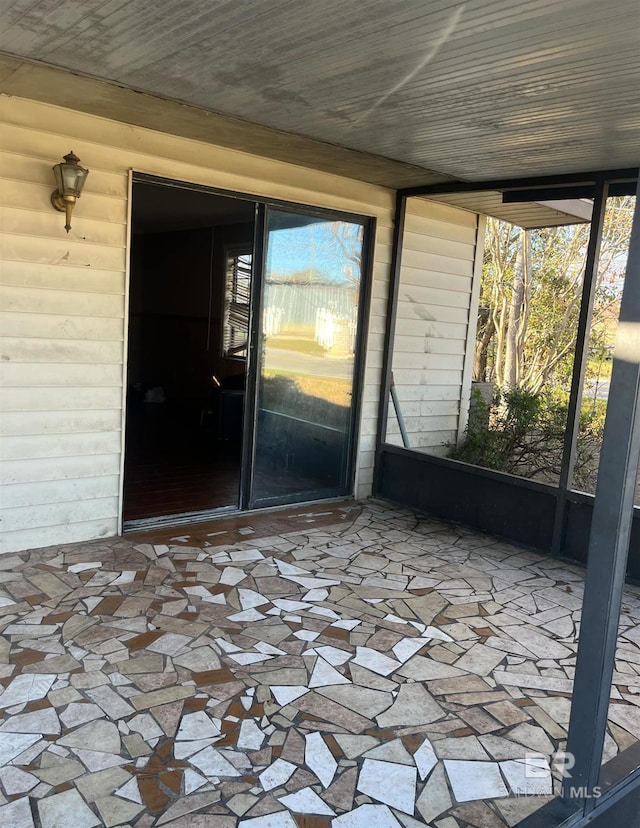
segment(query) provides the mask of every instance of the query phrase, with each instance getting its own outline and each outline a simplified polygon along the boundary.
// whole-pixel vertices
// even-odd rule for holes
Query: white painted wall
[[[0,525],[4,552],[113,535],[119,529],[122,444],[122,420],[125,343],[128,181],[130,169],[175,179],[375,217],[377,221],[372,309],[366,374],[367,396],[360,431],[356,497],[366,497],[370,492],[387,285],[390,256],[393,193],[387,189],[320,172],[31,101],[0,96],[0,352],[1,414]],[[72,232],[66,236],[62,214],[53,211],[49,199],[54,185],[51,166],[72,148],[91,172],[74,216]]]
[[[392,365],[396,389],[409,438],[410,448],[439,455],[446,454],[448,443],[455,443],[466,423],[469,397],[483,246],[484,220],[475,213],[433,202],[413,198],[408,201],[403,246],[396,328]],[[390,403],[386,442],[396,445],[403,445],[394,409]]]

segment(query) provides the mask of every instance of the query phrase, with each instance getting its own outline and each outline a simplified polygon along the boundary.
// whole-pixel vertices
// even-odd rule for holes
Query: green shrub
[[[507,390],[497,391],[489,408],[475,389],[465,437],[458,446],[450,446],[448,454],[450,458],[480,466],[547,482],[556,482],[560,473],[567,419],[568,393],[550,390],[537,394],[522,388],[515,387]],[[594,487],[606,407],[605,401],[590,401],[582,410],[574,481],[576,486],[590,490]]]

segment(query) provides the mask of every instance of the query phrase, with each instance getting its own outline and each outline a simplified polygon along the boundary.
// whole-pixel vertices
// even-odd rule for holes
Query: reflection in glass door
[[[358,309],[360,305],[364,224],[272,209],[267,210],[261,307],[260,345],[258,350],[255,433],[251,506],[345,495],[349,489],[353,427],[353,396],[358,335]]]

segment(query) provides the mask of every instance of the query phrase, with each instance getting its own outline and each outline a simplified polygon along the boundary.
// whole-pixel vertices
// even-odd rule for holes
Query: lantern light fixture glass
[[[63,157],[64,161],[53,166],[53,170],[57,187],[51,196],[51,202],[55,209],[66,213],[66,221],[65,228],[68,233],[71,228],[71,215],[76,202],[80,196],[89,171],[78,164],[80,160],[72,151]]]

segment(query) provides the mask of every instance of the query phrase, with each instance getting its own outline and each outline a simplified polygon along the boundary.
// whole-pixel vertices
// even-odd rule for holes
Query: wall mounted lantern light
[[[77,200],[80,196],[89,171],[79,165],[79,159],[72,151],[63,157],[65,162],[57,164],[53,167],[57,188],[51,195],[51,202],[55,209],[66,213],[66,221],[65,228],[68,233],[71,228],[71,214]]]

